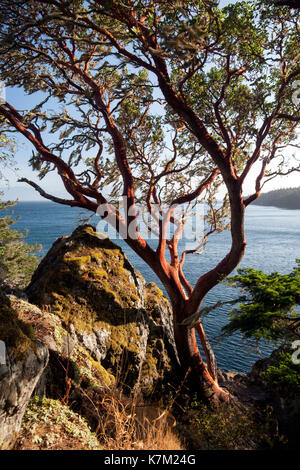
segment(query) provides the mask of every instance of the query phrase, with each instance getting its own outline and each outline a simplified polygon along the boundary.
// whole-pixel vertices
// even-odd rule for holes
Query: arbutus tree
[[[87,209],[95,213],[99,205],[106,208],[102,215],[117,220],[117,229],[124,233],[129,225],[135,228],[133,237],[127,237],[126,242],[154,271],[166,289],[172,305],[175,342],[183,374],[190,370],[194,382],[205,398],[216,401],[229,399],[228,395],[218,384],[216,361],[199,317],[199,309],[207,293],[237,267],[245,251],[244,213],[247,206],[258,197],[265,182],[279,175],[286,175],[300,170],[299,161],[292,151],[298,148],[296,129],[300,118],[297,88],[300,77],[298,13],[287,8],[270,9],[261,2],[237,2],[222,9],[212,0],[192,0],[172,2],[165,0],[91,0],[81,1],[55,0],[1,2],[1,79],[9,86],[20,86],[28,95],[38,91],[44,96],[31,110],[21,110],[7,102],[0,105],[0,113],[9,124],[8,129],[21,134],[32,144],[34,150],[30,163],[42,179],[49,171],[56,170],[70,198],[64,199],[48,193],[38,183],[22,178],[44,197],[58,203]],[[208,203],[203,243],[211,233],[222,231],[229,224],[231,243],[227,254],[216,266],[200,276],[193,287],[185,276],[183,266],[185,257],[197,253],[197,249],[179,250],[179,236],[167,236],[169,225],[175,225],[177,235],[182,232],[184,220],[175,219],[174,206],[193,205],[199,199]],[[158,247],[152,248],[139,230],[137,205],[142,202],[150,212],[154,204],[161,213],[157,215]],[[250,173],[255,180],[252,195],[244,196],[243,186]],[[121,214],[117,204],[118,196],[125,197],[130,211]],[[226,192],[222,205],[216,203],[219,187],[225,188]],[[198,335],[205,358],[200,353],[195,335]]]

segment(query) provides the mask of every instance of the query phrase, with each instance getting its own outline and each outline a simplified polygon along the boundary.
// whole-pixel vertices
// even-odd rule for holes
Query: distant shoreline
[[[263,203],[259,200],[253,202],[248,206],[251,207],[255,206],[268,207],[272,207],[277,209],[290,210],[300,210],[300,206],[298,207],[291,207],[276,205],[277,204],[273,202],[271,203]],[[57,205],[61,205],[57,203],[56,202],[45,199],[40,199],[42,200],[19,200],[15,203],[17,204],[21,203],[22,204],[28,204],[26,203],[35,204],[39,204],[41,203]]]
[[[250,206],[273,207],[277,209],[290,210],[300,210],[300,187],[296,188],[292,188],[276,190],[261,194],[259,198],[251,203]],[[44,198],[43,199],[23,200],[17,200],[16,203],[27,204],[43,204],[60,205],[55,202]],[[15,202],[15,200],[10,199],[11,202]]]
[[[277,209],[288,210],[296,210],[294,211],[300,210],[300,206],[298,207],[293,207],[281,206],[274,204],[276,203],[270,204],[265,204],[267,203],[262,204],[255,201],[250,205],[254,206],[252,205],[263,207],[272,207]]]
[[[278,208],[290,210],[300,210],[300,187],[296,188],[289,188],[274,190],[267,193],[263,193],[258,199],[253,202],[254,205],[267,206],[272,206]]]

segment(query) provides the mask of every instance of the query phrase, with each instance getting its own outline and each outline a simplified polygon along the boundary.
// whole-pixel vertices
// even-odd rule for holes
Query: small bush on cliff
[[[259,418],[258,414],[242,406],[238,407],[233,404],[224,403],[217,408],[214,406],[208,406],[194,399],[187,409],[188,425],[185,429],[189,429],[190,436],[187,436],[188,440],[193,443],[192,445],[199,450],[248,450],[268,448],[272,447],[272,442],[271,438],[273,431],[273,426],[271,414],[267,409],[264,415],[264,420]]]
[[[278,351],[278,361],[268,367],[266,371],[261,373],[261,376],[272,386],[282,389],[286,389],[290,392],[299,390],[300,386],[300,370],[299,365],[293,363],[292,359],[292,355],[288,352],[282,351]]]
[[[0,280],[8,280],[10,284],[20,287],[24,287],[29,281],[39,262],[39,257],[34,252],[41,249],[40,245],[31,246],[25,243],[23,239],[27,235],[11,228],[11,227],[17,220],[8,215],[0,217]],[[0,213],[3,213],[7,209],[15,204],[10,202],[0,202]]]
[[[15,230],[10,227],[19,219],[4,214],[5,211],[17,203],[9,201],[7,202],[2,201],[3,193],[0,189],[0,283],[4,280],[15,286],[24,287],[29,281],[39,262],[39,258],[33,253],[42,248],[38,245],[32,246],[27,245],[23,240],[27,235]],[[4,119],[0,117],[0,186],[8,182],[7,176],[2,172],[5,168],[5,174],[7,169],[16,170],[14,158],[15,146],[15,140],[7,136],[3,129],[6,123]]]
[[[227,283],[233,286],[241,288],[245,295],[237,299],[236,303],[240,302],[238,308],[232,309],[229,322],[223,329],[225,333],[230,334],[239,330],[243,334],[245,338],[253,337],[258,340],[263,339],[276,343],[283,341],[290,341],[299,338],[300,320],[299,312],[295,312],[295,306],[300,305],[300,259],[296,260],[297,265],[290,274],[280,274],[276,271],[269,274],[250,268],[238,269],[238,275],[228,278]]]

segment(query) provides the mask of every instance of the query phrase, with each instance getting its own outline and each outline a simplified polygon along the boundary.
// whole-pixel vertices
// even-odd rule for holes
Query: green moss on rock
[[[32,327],[19,319],[16,311],[12,307],[8,297],[4,294],[0,292],[0,340],[4,342],[10,355],[13,355],[15,361],[26,359],[26,353],[29,348],[35,350],[34,335],[34,331]]]
[[[164,295],[162,291],[157,287],[155,283],[151,282],[146,284],[144,294],[145,303],[145,307],[151,316],[155,320],[160,320],[160,310],[162,307],[166,309],[170,309],[168,299]]]
[[[171,313],[166,299],[154,283],[146,284],[141,275],[132,267],[120,247],[107,238],[98,235],[93,227],[85,225],[77,228],[70,237],[63,237],[56,241],[39,266],[27,290],[29,300],[58,318],[62,329],[76,336],[78,344],[73,352],[72,360],[79,376],[85,376],[87,382],[94,388],[102,384],[109,386],[119,380],[133,390],[138,381],[148,389],[156,378],[162,381],[164,374],[163,368],[169,364],[169,358],[165,347],[160,348],[158,354],[154,349],[160,345],[155,341],[155,336],[163,334],[164,323],[159,321],[162,311],[168,317]],[[64,331],[56,327],[53,333],[60,348]]]
[[[107,239],[99,238],[91,226],[86,226],[79,231],[75,231],[69,239],[65,237],[56,242],[38,269],[28,289],[29,299],[39,306],[50,305],[53,312],[61,317],[65,324],[73,324],[78,331],[92,331],[98,321],[106,321],[110,323],[118,324],[124,321],[124,309],[129,317],[135,308],[135,304],[139,297],[136,286],[129,271],[124,267],[127,261],[120,247]],[[50,269],[45,269],[47,263],[51,264]]]
[[[112,386],[115,382],[115,377],[106,370],[99,362],[94,360],[84,347],[77,345],[73,350],[71,358],[73,369],[76,373],[75,379],[79,386],[84,380],[86,388],[101,388],[104,386],[108,387]]]

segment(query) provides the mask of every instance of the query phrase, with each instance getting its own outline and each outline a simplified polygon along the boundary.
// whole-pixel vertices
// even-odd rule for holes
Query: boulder
[[[139,390],[145,395],[161,394],[171,375],[174,375],[177,363],[174,339],[172,335],[172,314],[167,299],[154,283],[147,284],[141,275],[133,268],[120,247],[99,233],[90,225],[79,226],[69,237],[62,237],[55,242],[33,275],[32,280],[26,291],[30,302],[38,307],[37,311],[26,314],[26,301],[19,299],[15,301],[15,306],[19,311],[24,321],[31,322],[35,329],[40,329],[40,339],[44,341],[50,350],[50,365],[48,369],[48,386],[56,387],[59,382],[58,363],[63,364],[67,368],[73,382],[77,382],[78,386],[101,387],[121,386],[124,391],[129,393]]]
[[[26,407],[48,361],[48,351],[45,345],[34,338],[34,334],[32,328],[20,320],[9,299],[1,290],[0,295],[0,345],[1,349],[0,354],[0,450],[12,449],[21,426],[22,420]]]

